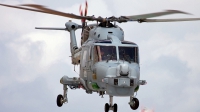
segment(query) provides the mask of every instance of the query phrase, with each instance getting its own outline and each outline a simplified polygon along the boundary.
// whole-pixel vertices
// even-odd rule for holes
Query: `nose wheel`
[[[117,109],[118,107],[116,103],[113,105],[113,96],[110,96],[110,104],[106,103],[104,108],[105,112],[108,112],[109,110],[113,110],[113,112],[117,112]]]
[[[118,107],[116,103],[113,105],[113,112],[117,112],[117,107]]]
[[[132,97],[129,99],[131,99],[129,103],[131,109],[134,110],[138,109],[139,105],[139,100],[136,98]]]
[[[105,112],[108,112],[110,107],[108,103],[106,103],[104,108]]]

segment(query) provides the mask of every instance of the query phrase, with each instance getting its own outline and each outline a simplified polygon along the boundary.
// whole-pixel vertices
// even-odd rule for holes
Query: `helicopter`
[[[70,42],[72,65],[80,65],[80,77],[74,77],[70,78],[67,76],[63,76],[60,81],[63,86],[64,93],[57,96],[57,104],[60,108],[64,103],[68,102],[67,93],[68,87],[71,89],[77,89],[81,88],[85,90],[89,95],[96,91],[101,96],[105,95],[105,94],[109,95],[109,103],[105,103],[105,112],[112,110],[115,112],[117,112],[117,104],[113,104],[113,96],[121,96],[130,97],[129,106],[130,104],[131,109],[136,110],[139,106],[139,100],[135,96],[138,90],[140,85],[146,85],[146,80],[140,80],[139,50],[139,48],[136,43],[124,40],[124,34],[123,29],[116,25],[116,22],[122,23],[127,22],[137,22],[141,23],[146,22],[162,22],[185,21],[200,20],[200,18],[173,19],[147,19],[149,18],[172,14],[176,14],[180,13],[185,14],[189,14],[181,11],[173,10],[169,10],[162,12],[130,16],[110,17],[106,18],[90,16],[87,16],[87,8],[85,11],[85,16],[81,12],[81,16],[68,13],[65,13],[53,10],[40,5],[32,4],[24,4],[20,6],[13,6],[4,4],[0,4],[3,6],[21,9],[44,13],[62,16],[71,18],[76,19],[80,19],[82,22],[82,26],[70,21],[65,24],[66,28],[46,28],[36,27],[36,29],[53,30],[62,30],[70,32]],[[77,47],[75,32],[78,28],[82,30],[81,39],[81,47]],[[86,20],[91,21],[95,21],[98,23],[88,25]]]

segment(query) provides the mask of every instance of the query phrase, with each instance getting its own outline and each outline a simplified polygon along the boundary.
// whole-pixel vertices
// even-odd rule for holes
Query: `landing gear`
[[[57,97],[57,106],[60,107],[63,105],[63,101],[64,99],[62,95],[60,93]]]
[[[109,99],[110,103],[111,104],[106,103],[104,108],[105,112],[108,112],[109,110],[113,110],[113,112],[117,112],[117,107],[118,107],[116,103],[113,105],[113,96],[109,96],[110,101]]]
[[[131,97],[130,98],[130,102],[129,103],[130,107],[132,110],[136,110],[139,106],[139,100],[137,98]]]
[[[63,89],[64,91],[63,95],[59,94],[57,97],[57,106],[60,107],[64,104],[62,103],[68,102],[67,95],[67,89],[68,91],[67,85],[63,85]]]
[[[110,107],[108,103],[106,103],[104,108],[105,112],[108,112]]]
[[[117,107],[118,107],[116,103],[113,105],[113,112],[117,112]]]

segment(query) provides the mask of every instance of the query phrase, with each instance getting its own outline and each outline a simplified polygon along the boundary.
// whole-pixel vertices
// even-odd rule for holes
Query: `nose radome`
[[[120,75],[123,76],[128,76],[129,72],[129,68],[128,64],[124,63],[119,65],[117,66],[119,67],[117,67]]]

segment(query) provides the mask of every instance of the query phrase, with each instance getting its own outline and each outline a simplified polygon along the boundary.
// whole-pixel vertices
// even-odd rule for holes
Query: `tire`
[[[137,98],[133,98],[132,100],[134,103],[134,105],[132,107],[130,104],[131,109],[134,110],[138,109],[139,105],[139,100]]]
[[[117,104],[114,104],[113,107],[113,109],[114,107],[113,112],[117,112],[118,107]]]
[[[109,105],[110,104],[106,103],[104,108],[105,112],[108,112],[109,110]]]
[[[60,93],[57,97],[57,106],[60,107],[63,105],[62,100],[64,99],[62,95]]]

